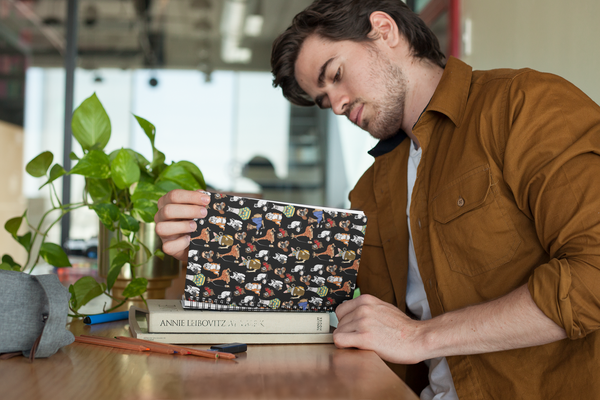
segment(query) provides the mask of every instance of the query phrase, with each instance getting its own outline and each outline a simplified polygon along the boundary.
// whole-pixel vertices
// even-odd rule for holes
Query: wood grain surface
[[[22,356],[0,362],[0,398],[4,400],[66,400],[70,399],[93,400],[232,399],[401,399],[419,400],[417,396],[396,376],[374,352],[357,350],[341,350],[330,344],[298,345],[252,345],[235,360],[214,360],[198,357],[137,352],[74,342],[47,359],[37,359],[32,363]],[[74,321],[69,327],[75,335],[85,334],[111,337],[129,334],[126,320],[90,326],[83,325],[81,321]],[[207,346],[189,346],[204,349]]]

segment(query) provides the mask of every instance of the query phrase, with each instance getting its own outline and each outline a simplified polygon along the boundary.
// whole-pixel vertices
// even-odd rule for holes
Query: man
[[[529,70],[476,71],[452,57],[445,66],[437,41],[427,27],[399,0],[318,0],[295,18],[291,27],[274,42],[272,61],[274,82],[295,105],[317,105],[343,115],[381,141],[371,152],[376,160],[350,194],[353,208],[363,209],[369,218],[358,279],[363,296],[338,306],[339,325],[333,336],[337,346],[375,350],[409,384],[417,375],[410,365],[428,359],[429,384],[420,395],[425,399],[561,399],[598,398],[600,302],[600,194],[595,183],[600,172],[600,108],[576,88],[558,77]],[[201,194],[179,191],[160,199],[157,232],[163,237],[165,252],[185,259],[190,219],[205,215]]]

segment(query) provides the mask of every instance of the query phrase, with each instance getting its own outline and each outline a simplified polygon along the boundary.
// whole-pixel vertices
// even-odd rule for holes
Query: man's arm
[[[534,302],[526,284],[512,292],[498,299],[485,303],[446,313],[430,320],[420,321],[411,319],[397,308],[372,296],[363,295],[354,300],[343,303],[336,311],[339,321],[338,327],[333,334],[335,344],[339,347],[355,347],[374,351],[384,360],[395,363],[410,364],[427,359],[443,356],[478,354],[540,345],[567,338],[565,331],[543,313]]]

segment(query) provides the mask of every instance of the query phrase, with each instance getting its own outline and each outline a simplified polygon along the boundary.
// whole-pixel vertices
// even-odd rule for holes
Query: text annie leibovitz
[[[265,319],[161,319],[160,322],[159,327],[191,327],[222,328],[268,328],[268,325]],[[323,331],[323,317],[316,317],[318,331]]]

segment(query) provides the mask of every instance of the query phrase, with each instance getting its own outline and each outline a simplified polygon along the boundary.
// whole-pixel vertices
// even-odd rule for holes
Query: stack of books
[[[284,312],[216,311],[184,309],[179,300],[147,300],[148,310],[131,307],[129,318],[130,329],[133,337],[140,339],[176,344],[216,344],[238,342],[249,344],[329,343],[333,343],[330,312]]]

